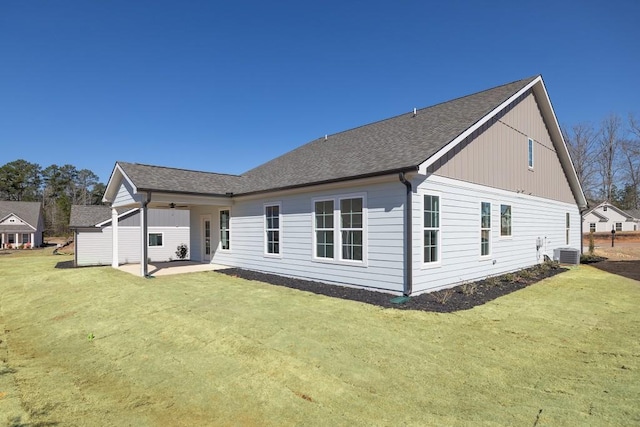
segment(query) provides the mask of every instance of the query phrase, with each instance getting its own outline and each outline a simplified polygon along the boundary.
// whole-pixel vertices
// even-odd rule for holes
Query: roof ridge
[[[242,175],[226,173],[213,172],[207,171],[198,170],[182,168],[173,167],[157,165],[144,164],[144,163],[131,162],[117,161],[118,164],[124,164],[140,166],[151,167],[156,168],[176,170],[181,171],[201,173],[215,175],[220,175],[236,177],[241,177]]]

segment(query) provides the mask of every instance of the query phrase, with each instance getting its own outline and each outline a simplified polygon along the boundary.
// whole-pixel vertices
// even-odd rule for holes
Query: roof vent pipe
[[[413,116],[414,118],[417,114],[417,110],[414,106],[413,112]]]
[[[328,139],[328,134],[325,134],[324,139],[326,142]]]

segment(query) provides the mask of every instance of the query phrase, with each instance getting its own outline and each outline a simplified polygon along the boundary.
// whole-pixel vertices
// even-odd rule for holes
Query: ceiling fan
[[[176,205],[176,204],[172,202],[167,206],[171,209],[180,208],[185,208],[189,206],[187,205]]]

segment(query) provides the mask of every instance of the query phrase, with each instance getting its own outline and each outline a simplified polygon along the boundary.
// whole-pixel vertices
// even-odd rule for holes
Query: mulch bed
[[[606,261],[597,262],[590,265],[604,271],[615,274],[623,276],[635,280],[640,281],[640,261],[635,260],[633,261],[608,261],[604,260]]]
[[[551,263],[545,267],[534,267],[514,273],[497,276],[484,280],[465,284],[445,290],[410,297],[406,302],[399,304],[390,301],[398,296],[392,294],[298,279],[234,268],[219,270],[217,272],[240,278],[268,283],[274,285],[292,288],[332,297],[362,302],[386,308],[390,308],[448,313],[463,310],[467,310],[528,286],[545,278],[553,276],[567,270]]]

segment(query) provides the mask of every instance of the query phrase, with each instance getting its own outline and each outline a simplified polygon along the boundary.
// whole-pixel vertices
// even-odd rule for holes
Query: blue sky
[[[440,1],[177,1],[83,0],[35,1],[4,0],[0,5],[0,164],[21,158],[44,166],[68,163],[95,171],[105,184],[116,160],[238,174],[318,137],[330,134],[537,74],[542,74],[560,123],[598,122],[610,113],[640,115],[640,26],[636,25],[640,10],[639,1]]]

